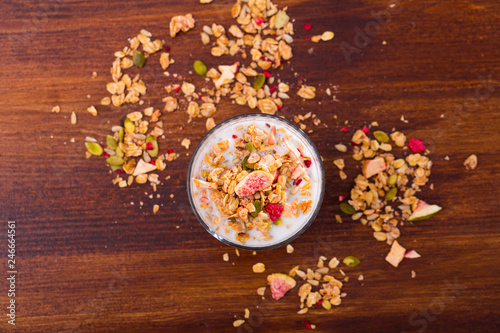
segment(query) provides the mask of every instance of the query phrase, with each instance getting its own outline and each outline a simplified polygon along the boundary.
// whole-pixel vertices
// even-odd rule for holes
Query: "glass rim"
[[[215,238],[225,244],[239,249],[253,251],[259,251],[272,249],[280,247],[291,242],[307,230],[315,219],[321,207],[324,197],[326,177],[322,160],[317,148],[311,139],[297,126],[288,120],[274,115],[259,113],[250,113],[241,115],[234,116],[227,119],[218,124],[213,128],[200,140],[191,156],[187,172],[187,192],[191,208],[201,225]],[[316,155],[319,163],[320,179],[322,179],[319,197],[316,203],[315,209],[309,219],[296,233],[280,242],[274,244],[255,247],[247,246],[230,241],[219,235],[213,230],[210,227],[199,214],[193,199],[191,189],[191,173],[193,169],[193,162],[203,145],[214,132],[226,124],[239,119],[250,118],[256,118],[254,117],[266,118],[281,122],[295,129]]]

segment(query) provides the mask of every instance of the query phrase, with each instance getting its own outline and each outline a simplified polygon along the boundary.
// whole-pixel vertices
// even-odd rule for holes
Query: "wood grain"
[[[231,1],[226,0],[203,6],[196,1],[69,1],[8,1],[0,5],[0,35],[3,42],[1,62],[2,73],[0,106],[2,150],[0,155],[2,271],[6,272],[6,220],[17,220],[16,328],[6,323],[7,289],[0,290],[1,332],[233,332],[232,321],[248,307],[253,315],[241,332],[285,332],[305,330],[304,320],[308,320],[323,332],[495,332],[500,324],[500,248],[499,171],[500,76],[499,1],[400,1],[388,24],[347,62],[340,43],[354,45],[356,30],[375,20],[371,14],[388,8],[390,1],[278,1],[295,19],[294,59],[279,75],[296,90],[297,78],[304,78],[320,92],[314,103],[293,97],[279,113],[288,118],[311,111],[323,121],[310,135],[324,158],[328,184],[322,208],[314,224],[293,243],[296,252],[290,255],[282,248],[256,254],[242,251],[241,257],[209,235],[196,220],[189,207],[184,183],[191,151],[206,132],[203,119],[188,125],[184,112],[169,114],[170,135],[160,144],[183,153],[177,161],[170,163],[164,174],[172,177],[160,190],[163,206],[157,215],[152,215],[152,204],[143,187],[120,189],[112,185],[106,166],[97,159],[84,159],[83,139],[88,135],[104,138],[111,125],[136,107],[99,107],[100,117],[93,117],[84,110],[107,95],[105,89],[114,52],[143,27],[168,42],[176,62],[171,71],[185,74],[195,59],[203,59],[210,67],[219,63],[198,40],[202,25],[218,22],[229,28]],[[350,140],[341,130],[347,120],[350,130],[378,121],[382,130],[399,129],[413,137],[424,138],[432,149],[434,190],[424,189],[420,198],[444,206],[443,212],[430,220],[403,226],[401,242],[423,254],[421,259],[404,261],[397,270],[383,261],[389,247],[375,241],[369,229],[356,222],[335,223],[334,214],[338,214],[338,195],[346,196],[360,167],[347,158],[348,181],[340,181],[332,161],[340,156],[333,145]],[[361,259],[361,266],[346,270],[351,279],[344,289],[348,295],[340,306],[329,312],[317,309],[304,316],[297,315],[298,297],[295,290],[279,302],[258,297],[254,291],[265,284],[265,275],[252,274],[251,265],[264,261],[268,272],[285,272],[295,265],[312,264],[318,254],[341,257],[354,254]],[[174,81],[162,75],[159,66],[146,66],[141,72],[148,87],[145,106],[162,107],[163,86]],[[191,12],[197,21],[195,30],[171,40],[167,26],[171,16]],[[225,101],[217,108],[216,122],[250,110]],[[337,35],[332,42],[313,44],[305,37],[331,29]],[[467,173],[461,163],[473,152],[480,157],[477,170]],[[337,103],[325,94],[325,87],[338,84]],[[463,286],[452,298],[445,281]],[[186,136],[194,143],[187,152],[179,143]],[[70,126],[69,114],[78,112],[78,126]],[[49,112],[55,104],[63,109],[58,115]],[[230,263],[221,261],[224,252],[230,252]],[[313,23],[312,31],[302,29],[305,22]],[[99,74],[95,80],[89,79],[93,70]],[[414,280],[409,277],[413,269],[418,274]],[[409,123],[399,121],[403,114]],[[430,311],[427,317],[417,311]],[[477,86],[482,97],[475,96]],[[365,281],[356,280],[361,273]]]

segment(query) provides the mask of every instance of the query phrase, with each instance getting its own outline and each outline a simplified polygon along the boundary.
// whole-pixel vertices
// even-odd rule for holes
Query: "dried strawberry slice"
[[[412,152],[419,153],[420,153],[424,152],[426,148],[422,140],[411,138],[408,144],[408,146]]]
[[[269,203],[265,208],[265,210],[273,222],[277,220],[281,215],[283,211],[283,207],[277,204],[271,203]]]

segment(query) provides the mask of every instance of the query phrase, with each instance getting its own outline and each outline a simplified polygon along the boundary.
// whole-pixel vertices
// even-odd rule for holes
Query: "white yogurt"
[[[324,189],[324,173],[321,161],[315,150],[308,142],[304,133],[279,117],[271,117],[267,115],[256,114],[236,117],[228,122],[220,124],[216,129],[203,139],[191,161],[191,172],[188,176],[194,207],[198,214],[219,240],[223,239],[238,247],[259,248],[285,244],[292,238],[302,232],[304,227],[312,218],[322,200]],[[227,226],[227,218],[213,204],[211,209],[200,208],[203,189],[197,189],[192,178],[203,179],[201,171],[212,169],[204,163],[204,156],[213,151],[212,145],[226,139],[229,139],[229,148],[223,153],[225,158],[224,163],[229,169],[233,166],[232,162],[235,158],[234,135],[241,139],[247,127],[252,124],[269,132],[272,125],[277,126],[275,147],[277,154],[285,154],[290,151],[282,140],[284,136],[288,137],[289,141],[299,149],[303,156],[310,157],[312,162],[309,168],[306,168],[311,183],[310,196],[301,194],[300,190],[294,195],[290,195],[290,187],[286,191],[290,205],[296,198],[301,202],[305,200],[312,200],[312,207],[304,215],[301,211],[298,217],[282,217],[283,223],[278,226],[273,224],[270,233],[271,239],[263,239],[261,232],[255,228],[248,231],[250,238],[243,243],[236,239],[237,232],[231,228]],[[298,187],[308,184],[303,180]]]

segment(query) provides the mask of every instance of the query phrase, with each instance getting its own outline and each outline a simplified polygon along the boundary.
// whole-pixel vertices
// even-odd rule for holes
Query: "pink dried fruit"
[[[265,22],[265,19],[258,17],[255,18],[255,23],[258,25],[260,25]]]
[[[344,127],[342,129],[343,132],[348,132],[348,128]]]
[[[307,31],[311,29],[312,27],[313,26],[309,23],[305,23],[304,25],[304,29]]]
[[[312,162],[310,159],[304,159],[304,163],[307,168],[309,168],[311,166]]]
[[[369,132],[369,130],[365,125],[362,129],[362,131],[366,134],[370,133]]]
[[[408,146],[411,151],[415,153],[420,153],[424,152],[426,148],[422,140],[418,140],[418,139],[413,138],[409,140]]]
[[[266,70],[262,72],[266,78],[270,78],[271,75],[269,71]]]
[[[277,204],[271,203],[269,203],[265,208],[266,213],[268,214],[270,218],[273,222],[280,218],[283,212],[283,207]]]
[[[146,150],[153,150],[154,148],[151,142],[147,142],[146,146]]]
[[[291,277],[285,274],[279,273],[275,273],[267,276],[267,280],[271,287],[270,288],[272,293],[272,297],[277,300],[281,299],[288,291],[296,286],[296,281]]]
[[[263,190],[271,185],[275,177],[276,176],[266,171],[258,170],[259,171],[254,171],[249,174],[238,183],[235,188],[235,193],[241,197],[253,195],[257,191]]]

